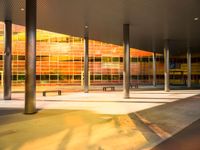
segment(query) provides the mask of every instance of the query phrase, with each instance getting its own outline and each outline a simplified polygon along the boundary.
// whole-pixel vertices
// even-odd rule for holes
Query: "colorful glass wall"
[[[37,70],[36,72],[37,86],[57,86],[80,85],[82,84],[83,75],[84,55],[84,41],[82,38],[74,37],[67,35],[50,32],[49,31],[37,30]],[[90,85],[116,84],[122,84],[123,76],[123,47],[111,44],[95,41],[89,40],[89,63],[90,81]],[[12,86],[24,86],[25,72],[25,29],[23,26],[13,25],[13,31],[12,54],[13,61],[12,66],[13,75],[12,80]],[[152,84],[152,54],[153,53],[135,49],[131,49],[131,81],[132,83],[136,82],[140,84]],[[157,56],[157,79],[158,83],[163,83],[163,72],[164,67],[163,62],[163,57],[160,53]],[[3,55],[4,47],[3,36],[4,24],[0,22],[0,72],[3,73]],[[196,78],[193,82],[199,82],[199,77]],[[186,65],[186,62],[182,63]],[[2,74],[1,76],[1,82],[2,80]],[[199,72],[195,74],[200,74]]]

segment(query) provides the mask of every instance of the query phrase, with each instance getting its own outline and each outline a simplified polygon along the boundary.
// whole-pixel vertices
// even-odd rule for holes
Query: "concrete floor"
[[[158,139],[155,143],[150,141],[149,146],[152,147],[156,146],[153,144],[158,143],[156,144],[160,143],[167,139],[171,138],[178,133],[196,121],[200,119],[200,109],[199,111],[200,105],[200,96],[199,94],[194,96],[183,99],[155,107],[144,110],[139,111],[135,113],[131,113],[129,115],[130,117],[136,114],[137,117],[142,121],[145,126],[146,127],[152,130],[156,135],[160,137],[160,142]],[[194,141],[194,143],[189,143],[195,145],[198,143]],[[190,148],[186,150],[194,150]],[[145,137],[148,137],[148,133],[146,134],[147,136]],[[182,149],[176,148],[180,150]],[[192,140],[189,141],[192,142]],[[152,145],[150,144],[153,143]]]
[[[199,90],[178,90],[167,93],[157,90],[153,91],[131,91],[131,99],[123,99],[123,92],[107,92],[103,93],[97,92],[93,92],[86,94],[78,92],[79,93],[65,93],[61,96],[57,96],[54,94],[50,94],[45,97],[41,96],[41,92],[37,94],[37,108],[40,109],[36,115],[24,115],[23,112],[24,103],[23,99],[24,95],[21,93],[14,93],[12,101],[0,101],[0,149],[4,150],[39,149],[58,150],[67,149],[72,150],[80,149],[105,150],[109,149],[124,150],[136,150],[149,149],[176,134],[200,118],[200,101]]]
[[[38,114],[29,116],[25,116],[20,113],[14,114],[7,116],[8,115],[1,116],[0,135],[0,149],[3,150],[46,150],[61,150],[65,149],[74,150],[84,150],[89,149],[93,150],[106,149],[117,149],[121,150],[128,149],[141,149],[147,142],[147,141],[140,131],[137,128],[134,122],[126,115],[119,116],[107,115],[101,115],[88,111],[79,111],[57,110],[41,110]]]
[[[180,132],[168,139],[162,143],[153,148],[152,150],[185,150],[199,150],[200,148],[200,120],[198,120],[186,128],[184,129]]]
[[[168,93],[164,92],[161,90],[156,90],[154,91],[132,91],[130,95],[131,95],[130,99],[123,99],[123,92],[92,92],[88,93],[78,92],[72,92],[62,93],[62,96],[57,96],[57,93],[48,93],[46,97],[42,97],[42,93],[37,93],[37,109],[56,109],[79,110],[85,110],[94,111],[95,113],[106,114],[126,114],[142,110],[172,102],[182,99],[190,97],[200,93],[200,90],[178,90],[172,91]],[[13,93],[12,95],[13,101],[0,101],[0,106],[5,107],[24,108],[24,93]]]

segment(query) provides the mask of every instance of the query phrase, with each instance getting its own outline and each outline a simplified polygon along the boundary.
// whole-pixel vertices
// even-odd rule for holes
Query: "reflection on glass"
[[[37,85],[41,86],[56,85],[81,85],[82,75],[84,67],[84,41],[82,38],[74,37],[67,35],[50,32],[49,31],[37,30],[37,55],[36,57],[37,69],[36,73]],[[91,85],[102,84],[109,84],[112,82],[118,84],[122,84],[123,76],[123,47],[111,44],[90,40],[89,45],[89,65],[90,79]],[[13,85],[23,85],[25,77],[25,27],[17,25],[13,25],[13,33],[12,52],[13,64],[12,62],[13,70],[12,69],[13,76]],[[135,49],[131,49],[131,82],[135,82],[135,80],[139,80],[139,82],[146,84],[152,84],[152,54],[153,53]],[[158,82],[163,83],[163,56],[158,54],[157,57],[157,74]],[[0,71],[4,70],[3,69],[3,53],[4,49],[3,40],[4,24],[0,22]],[[192,59],[192,61],[199,62],[199,59]],[[182,59],[184,63],[187,60]]]

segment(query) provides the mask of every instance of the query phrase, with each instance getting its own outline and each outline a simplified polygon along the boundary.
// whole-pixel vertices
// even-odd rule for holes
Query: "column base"
[[[34,111],[36,112],[24,112],[25,115],[33,115],[37,113],[39,111]]]
[[[24,114],[28,115],[35,114],[38,112],[36,108],[27,108],[24,110]]]
[[[124,98],[125,99],[129,99],[131,97],[129,95],[125,95]]]
[[[10,97],[4,97],[3,100],[8,100],[9,101],[13,99]]]
[[[165,92],[170,92],[170,89],[165,89]]]

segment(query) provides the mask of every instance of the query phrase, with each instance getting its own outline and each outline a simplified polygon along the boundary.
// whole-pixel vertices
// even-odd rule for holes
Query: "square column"
[[[152,57],[153,59],[152,58],[153,62],[153,86],[156,86],[156,71],[157,73],[156,69],[157,71],[156,64],[156,53],[154,52]]]
[[[5,43],[4,60],[4,71],[3,75],[4,81],[3,79],[4,85],[3,83],[4,93],[4,97],[3,95],[4,100],[11,100],[11,96],[12,90],[11,91],[12,77],[12,22],[7,20],[5,22],[5,31],[4,29],[5,34],[4,35],[5,39]]]
[[[191,88],[191,78],[192,70],[191,67],[192,69],[191,62],[191,52],[189,48],[188,47],[187,56],[187,87],[190,88]]]
[[[164,84],[164,88],[165,92],[169,92],[170,91],[170,87],[169,80],[170,73],[169,70],[170,72],[169,63],[169,40],[165,40],[164,49],[164,79],[165,77],[164,81],[165,80]]]
[[[130,97],[130,37],[129,24],[124,24],[123,27],[123,36],[124,34],[123,38],[124,42],[123,40],[124,52],[124,65],[123,80],[123,86],[124,94],[124,98],[127,99]]]
[[[36,10],[37,4],[37,0],[26,0],[26,51],[25,55],[26,59],[25,66],[26,73],[25,88],[25,114],[31,114],[36,113],[36,15],[37,11]]]
[[[84,41],[84,92],[87,93],[89,92],[89,83],[88,79],[89,65],[89,39],[88,30],[88,26],[85,26],[85,30]]]

